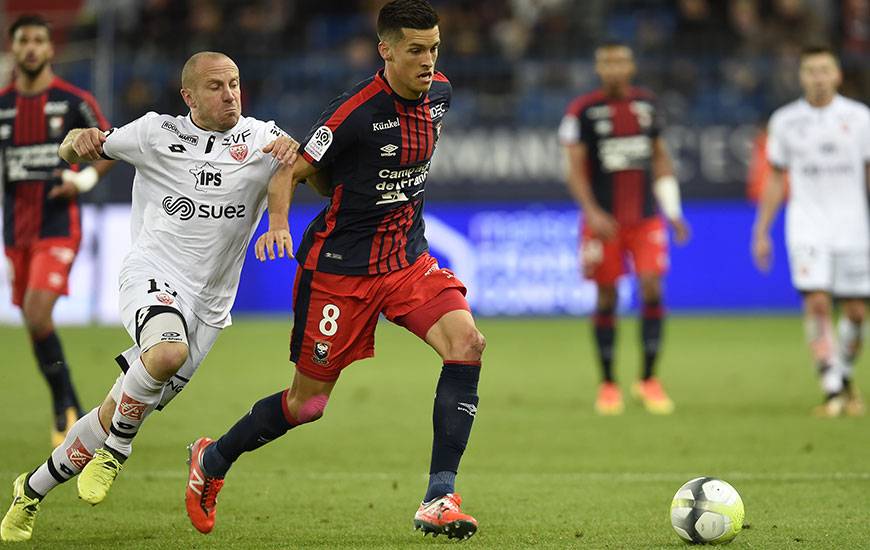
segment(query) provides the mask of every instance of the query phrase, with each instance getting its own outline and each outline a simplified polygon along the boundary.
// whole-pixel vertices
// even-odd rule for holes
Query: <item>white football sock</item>
[[[851,379],[855,359],[861,347],[866,323],[855,323],[847,317],[843,316],[839,319],[838,326],[838,333],[840,345],[840,355],[843,366],[843,376],[847,379]]]
[[[54,450],[48,460],[37,468],[28,479],[28,483],[33,490],[44,496],[56,486],[78,474],[92,457],[95,450],[103,446],[107,435],[100,423],[97,407],[75,422],[70,429],[63,443]]]
[[[121,386],[121,394],[112,418],[109,435],[104,445],[126,456],[132,453],[132,441],[145,418],[160,402],[165,383],[155,379],[147,372],[141,358],[137,358],[130,366],[124,376]]]

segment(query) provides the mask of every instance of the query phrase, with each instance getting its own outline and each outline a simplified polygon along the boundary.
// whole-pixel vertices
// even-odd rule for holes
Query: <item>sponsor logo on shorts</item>
[[[241,144],[237,144],[230,146],[230,154],[236,161],[240,162],[244,161],[248,154],[248,146],[243,143]]]
[[[160,302],[166,305],[170,305],[174,303],[174,299],[169,294],[163,293],[159,293],[156,295],[156,299]]]
[[[322,365],[326,365],[328,362],[328,357],[330,349],[330,343],[323,341],[315,341],[313,351],[314,349],[312,358],[315,363]]]
[[[80,470],[94,457],[85,447],[78,436],[71,446],[66,449],[66,453],[70,462],[78,469]]]
[[[50,272],[48,275],[48,283],[51,287],[58,288],[62,287],[66,280],[65,276],[63,274],[56,272]]]
[[[66,264],[70,264],[74,261],[76,253],[74,249],[66,247],[51,247],[49,251],[52,256],[56,259],[62,263]]]
[[[132,420],[141,421],[144,415],[147,405],[131,397],[125,393],[123,393],[118,408],[118,412],[123,416]]]

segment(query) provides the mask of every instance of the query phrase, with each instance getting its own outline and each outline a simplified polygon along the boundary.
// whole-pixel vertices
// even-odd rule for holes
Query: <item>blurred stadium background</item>
[[[621,38],[634,46],[640,68],[636,82],[655,91],[667,116],[667,139],[678,162],[678,173],[694,238],[688,247],[674,250],[667,294],[669,309],[680,312],[762,310],[795,311],[799,302],[788,281],[786,259],[780,244],[775,271],[765,278],[753,271],[749,254],[749,233],[754,213],[746,192],[756,139],[772,109],[798,96],[797,52],[808,41],[829,42],[841,51],[846,77],[843,93],[864,101],[870,93],[870,2],[866,0],[433,0],[442,18],[443,46],[438,66],[454,82],[454,99],[428,184],[428,231],[433,250],[469,284],[473,306],[480,315],[556,315],[588,312],[595,293],[577,274],[577,211],[563,186],[562,152],[555,131],[569,99],[596,86],[591,52],[603,37]],[[113,125],[120,125],[150,110],[169,113],[187,112],[178,93],[180,66],[190,53],[204,49],[222,50],[235,58],[242,70],[244,113],[276,121],[296,138],[303,138],[327,101],[380,66],[373,28],[380,0],[267,0],[243,2],[216,0],[124,0],[112,2],[72,0],[8,0],[2,3],[3,29],[21,12],[41,12],[55,23],[56,73],[93,92]],[[128,214],[132,169],[122,164],[85,198],[85,241],[72,276],[72,295],[56,310],[60,322],[113,322],[117,319],[116,272],[128,242]],[[247,263],[235,313],[288,313],[293,263],[266,266]],[[322,204],[311,194],[302,194],[292,214],[295,240]],[[0,275],[0,321],[15,322],[18,314],[9,305],[7,279]],[[624,281],[622,309],[632,305],[631,280]],[[0,64],[0,75],[9,79],[12,64],[7,53]],[[267,296],[257,291],[266,285],[279,291]]]
[[[668,506],[677,486],[697,475],[721,476],[741,491],[751,527],[734,545],[757,548],[866,548],[867,419],[822,420],[808,414],[820,396],[802,340],[798,296],[790,284],[780,225],[775,227],[776,269],[765,277],[752,268],[748,240],[755,210],[749,196],[751,166],[767,116],[776,107],[799,96],[796,55],[804,41],[828,41],[840,51],[846,73],[845,94],[866,102],[870,96],[870,0],[432,0],[442,18],[443,49],[438,66],[454,83],[454,98],[427,187],[427,231],[434,253],[462,277],[489,343],[481,388],[481,410],[459,480],[465,503],[483,526],[471,544],[484,548],[682,548],[668,525]],[[409,516],[421,495],[429,449],[432,387],[437,359],[424,345],[387,322],[378,328],[378,358],[345,371],[324,420],[241,460],[223,492],[220,525],[207,540],[192,530],[182,509],[185,445],[199,435],[215,436],[237,419],[255,397],[287,385],[286,343],[294,261],[261,264],[248,257],[234,314],[275,315],[271,320],[242,319],[222,336],[194,384],[137,438],[137,451],[106,505],[84,508],[69,482],[44,504],[31,548],[136,548],[406,548],[434,542],[412,535]],[[674,248],[665,304],[680,316],[668,321],[661,373],[678,407],[674,417],[654,417],[631,403],[622,417],[597,418],[591,409],[598,376],[588,322],[574,317],[592,309],[594,288],[581,280],[577,268],[578,212],[564,188],[556,128],[569,99],[596,87],[591,50],[604,37],[622,38],[634,46],[640,69],[636,82],[656,92],[667,115],[667,139],[677,159],[686,215],[695,235],[688,247]],[[117,0],[8,0],[0,3],[3,29],[21,12],[43,12],[55,23],[56,73],[94,92],[112,124],[120,125],[148,111],[186,113],[178,93],[180,65],[194,51],[215,48],[234,57],[242,70],[244,113],[275,121],[301,139],[330,98],[379,68],[373,24],[379,0]],[[60,330],[83,402],[96,404],[117,373],[111,359],[130,339],[117,323],[117,270],[129,243],[130,168],[120,163],[85,199],[84,243],[73,272],[72,293],[55,311],[61,322],[87,325]],[[0,385],[5,420],[0,435],[0,487],[42,460],[48,449],[48,395],[33,362],[25,334],[10,303],[4,263],[0,261],[0,347],[6,383]],[[630,382],[640,361],[636,320],[626,319],[620,329],[617,370],[621,381]],[[294,239],[322,205],[321,200],[303,192],[291,212]],[[623,281],[623,311],[634,306],[633,281]],[[857,367],[857,380],[867,392],[867,353]],[[12,64],[5,55],[0,76],[9,78]]]

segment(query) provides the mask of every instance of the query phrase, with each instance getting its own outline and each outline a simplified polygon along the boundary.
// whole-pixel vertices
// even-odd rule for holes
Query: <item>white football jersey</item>
[[[771,164],[789,172],[790,192],[786,212],[786,237],[789,247],[818,247],[836,251],[870,250],[870,227],[865,163],[870,162],[870,110],[862,103],[838,95],[825,107],[815,108],[802,98],[777,110],[769,123],[768,158]]]
[[[249,117],[241,117],[235,127],[223,133],[203,130],[194,124],[189,115],[175,117],[151,112],[120,128],[110,130],[103,148],[105,157],[129,162],[136,168],[132,193],[131,250],[122,263],[120,281],[145,273],[155,272],[166,278],[199,318],[210,326],[223,327],[231,324],[230,311],[237,292],[240,274],[247,245],[265,208],[268,182],[280,165],[270,154],[260,151],[264,146],[284,133],[273,121],[265,122]]]

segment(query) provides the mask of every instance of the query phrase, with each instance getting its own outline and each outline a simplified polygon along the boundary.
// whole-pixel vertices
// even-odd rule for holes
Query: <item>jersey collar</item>
[[[379,84],[386,93],[390,95],[396,100],[403,104],[413,106],[418,105],[424,102],[428,95],[427,93],[422,94],[420,98],[413,100],[408,99],[401,96],[392,89],[385,77],[383,69],[379,69],[374,76],[374,81]]]
[[[223,132],[212,130],[208,130],[203,128],[199,126],[192,120],[192,115],[189,111],[185,118],[185,120],[194,128],[199,132],[206,134],[212,134],[221,135],[230,134],[236,131],[236,129],[242,125],[244,117],[240,115],[240,116],[236,124],[231,128]]]

